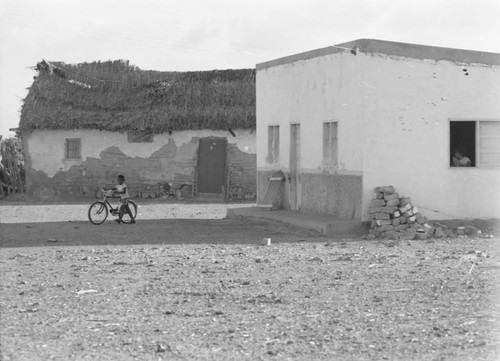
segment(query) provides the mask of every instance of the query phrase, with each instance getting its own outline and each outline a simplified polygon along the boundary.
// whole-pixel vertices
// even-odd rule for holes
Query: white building
[[[257,178],[258,200],[262,199],[267,187],[269,177],[277,170],[283,170],[287,176],[284,189],[283,204],[286,208],[327,215],[337,218],[367,220],[368,206],[376,186],[393,185],[399,193],[410,197],[429,219],[500,218],[500,54],[363,39],[355,41],[286,57],[257,65]],[[453,150],[462,146],[472,163],[472,167],[452,167]]]

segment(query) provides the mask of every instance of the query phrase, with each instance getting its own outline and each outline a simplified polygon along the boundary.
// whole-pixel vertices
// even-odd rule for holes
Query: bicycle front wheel
[[[88,211],[88,217],[91,223],[98,225],[102,224],[107,218],[108,216],[108,209],[105,203],[101,201],[95,201],[90,207]]]
[[[137,205],[134,201],[130,200],[129,199],[128,205],[131,212],[132,213],[132,217],[126,212],[125,211],[122,217],[122,222],[126,224],[130,224],[136,218],[137,214]]]

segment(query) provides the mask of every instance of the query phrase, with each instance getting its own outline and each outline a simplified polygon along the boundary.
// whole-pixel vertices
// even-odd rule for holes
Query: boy
[[[117,180],[117,184],[112,192],[114,194],[120,194],[120,199],[121,205],[119,211],[119,218],[114,221],[121,224],[122,218],[125,212],[129,215],[131,219],[131,223],[135,223],[135,220],[131,211],[129,207],[129,195],[127,187],[125,183],[125,177],[122,175],[118,175]]]

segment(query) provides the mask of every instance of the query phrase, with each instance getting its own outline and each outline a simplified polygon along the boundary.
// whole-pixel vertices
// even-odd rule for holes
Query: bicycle
[[[88,217],[91,223],[95,225],[99,225],[103,223],[107,218],[110,212],[115,217],[119,215],[119,210],[120,206],[114,208],[111,204],[108,199],[113,193],[110,191],[106,191],[103,189],[102,191],[103,195],[102,199],[95,202],[89,207],[88,213]],[[129,199],[129,208],[132,214],[132,218],[126,211],[122,217],[122,222],[126,224],[132,223],[135,219],[137,215],[137,204],[133,201]]]

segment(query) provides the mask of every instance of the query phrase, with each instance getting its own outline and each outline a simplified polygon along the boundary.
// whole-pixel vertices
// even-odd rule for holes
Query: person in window
[[[463,147],[459,147],[455,150],[453,158],[453,167],[470,167],[472,164],[471,160],[465,155],[465,150]]]

